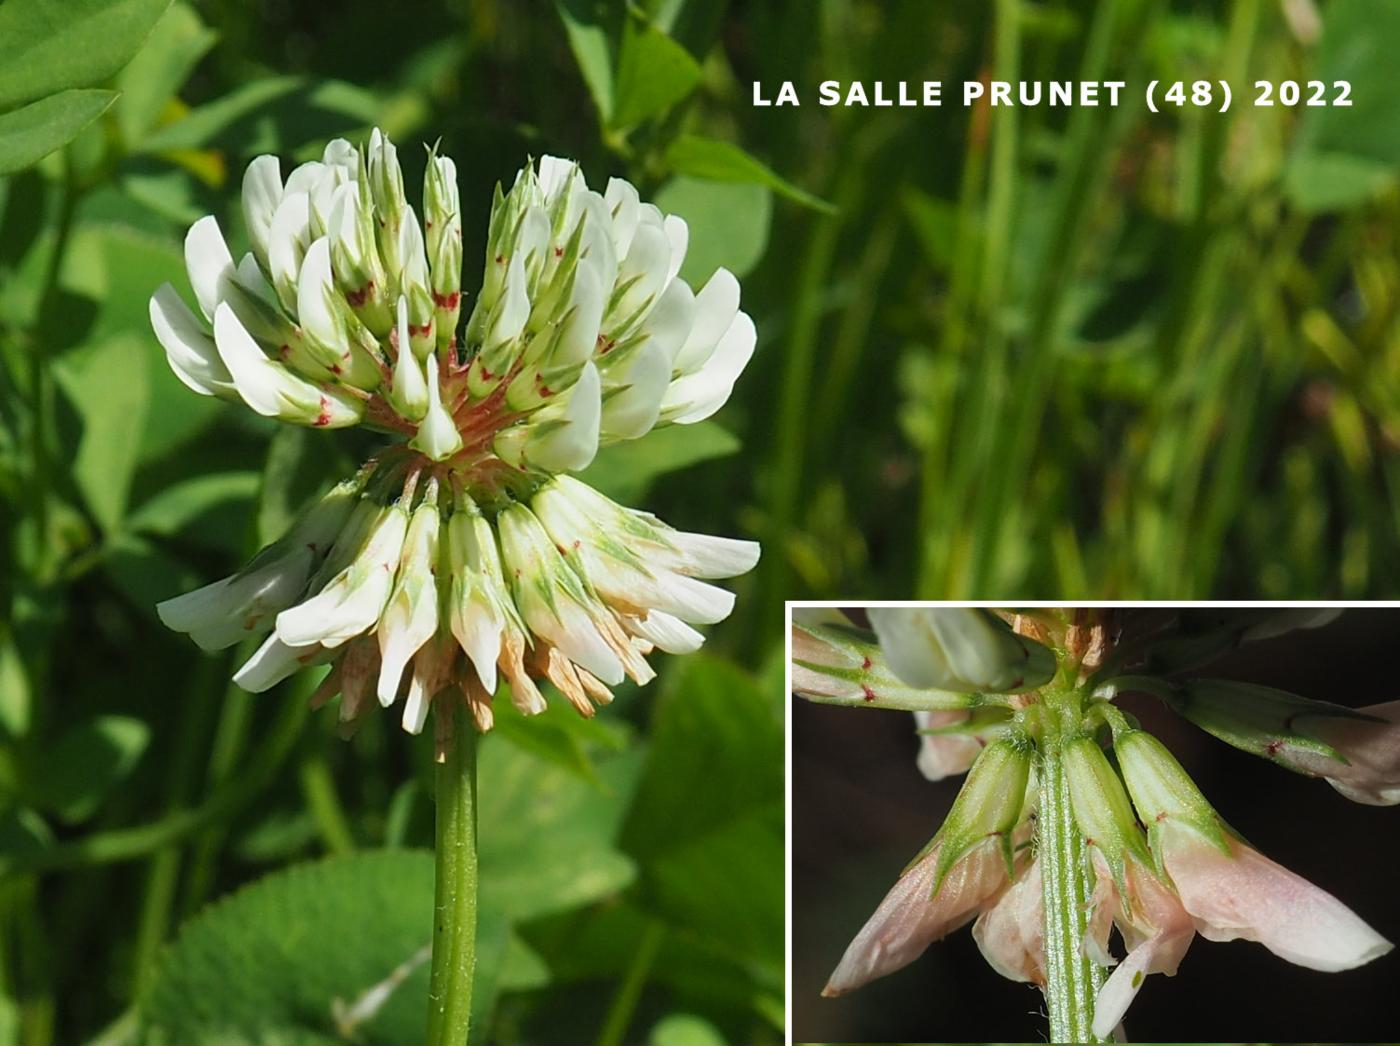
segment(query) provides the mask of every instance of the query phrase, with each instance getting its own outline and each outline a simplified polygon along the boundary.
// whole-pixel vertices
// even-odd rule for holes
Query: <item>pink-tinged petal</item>
[[[1107,928],[1095,922],[1103,910],[1111,911],[1129,949],[1128,954],[1103,985],[1096,999],[1093,1033],[1103,1039],[1116,1029],[1148,974],[1174,975],[1195,934],[1195,925],[1175,893],[1149,870],[1130,859],[1125,867],[1129,898],[1125,911],[1104,861],[1095,853],[1095,870],[1099,883],[1096,898],[1099,908],[1091,919],[1091,932],[1102,932],[1103,938],[1094,945],[1105,950]]]
[[[917,761],[918,770],[931,782],[966,772],[983,748],[985,742],[977,736],[957,734],[923,734]],[[916,727],[920,731],[954,725],[968,718],[970,712],[959,711],[915,711]]]
[[[1289,762],[1298,768],[1325,778],[1337,791],[1356,802],[1387,806],[1400,804],[1400,700],[1362,708],[1357,711],[1386,721],[1378,722],[1344,718],[1308,719],[1304,729],[1338,751],[1348,761],[1345,765],[1316,753],[1300,750],[1290,753]]]
[[[1006,870],[998,847],[990,842],[976,847],[950,869],[934,896],[933,885],[941,846],[935,845],[919,862],[903,874],[850,944],[822,993],[828,997],[841,995],[909,964],[926,950],[929,945],[969,922],[1006,884]]]
[[[1040,863],[1036,859],[975,922],[972,934],[985,959],[998,973],[1011,980],[1032,983],[1042,987],[1046,984],[1043,926],[1044,914]]]
[[[1335,897],[1230,836],[1228,856],[1189,828],[1170,825],[1162,836],[1166,868],[1175,883],[1184,908],[1194,917],[1198,932],[1209,939],[1219,941],[1242,939],[1257,941],[1282,958],[1299,965],[1329,973],[1358,967],[1390,951],[1392,946]]]

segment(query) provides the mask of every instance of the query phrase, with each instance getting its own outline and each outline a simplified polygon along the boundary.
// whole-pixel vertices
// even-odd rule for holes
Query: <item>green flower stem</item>
[[[1060,753],[1063,732],[1051,725],[1042,749],[1038,827],[1038,853],[1041,865],[1045,918],[1044,939],[1046,982],[1044,991],[1050,1022],[1050,1043],[1093,1043],[1105,1041],[1092,1035],[1095,999],[1104,979],[1104,972],[1085,955],[1082,945],[1089,918],[1090,872],[1085,847],[1072,813],[1068,781]],[[1077,695],[1063,695],[1077,704]]]
[[[453,715],[450,746],[436,773],[436,865],[434,929],[430,983],[430,1003],[427,1043],[443,1046],[464,1046],[468,1041],[475,960],[477,912],[477,830],[476,779],[477,733],[466,714]]]

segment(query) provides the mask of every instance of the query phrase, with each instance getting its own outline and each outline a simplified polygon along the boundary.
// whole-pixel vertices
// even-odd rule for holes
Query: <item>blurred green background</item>
[[[346,745],[302,706],[305,684],[253,699],[227,686],[231,659],[205,659],[156,624],[153,602],[224,574],[370,448],[363,438],[285,431],[187,392],[168,371],[146,321],[147,296],[164,279],[184,288],[179,242],[193,219],[214,212],[239,245],[238,177],[252,155],[313,156],[328,138],[382,125],[399,141],[411,185],[422,170],[418,142],[440,140],[462,172],[468,289],[478,277],[491,187],[535,154],[576,156],[595,187],[619,173],[692,226],[686,278],[701,282],[720,263],[739,274],[760,335],[756,358],[717,420],[606,454],[591,479],[683,528],[760,538],[766,557],[702,656],[664,662],[657,686],[624,696],[596,723],[503,721],[483,753],[484,889],[501,897],[485,929],[479,1024],[495,1041],[777,1042],[782,1021],[780,607],[790,597],[1395,596],[1400,467],[1400,77],[1400,6],[1386,0],[1191,2],[707,0],[402,0],[392,5],[291,0],[3,0],[0,4],[0,740],[0,1042],[126,1041],[154,1028],[176,1043],[219,1033],[259,1041],[413,1041],[421,1028],[422,966],[373,1019],[336,1021],[332,1011],[413,957],[426,938],[427,748],[377,721]],[[1127,79],[1120,109],[826,109],[814,105],[819,80],[981,79]],[[1150,79],[1231,81],[1233,111],[1144,110],[1141,87]],[[1352,82],[1352,108],[1250,107],[1259,78]],[[798,85],[802,108],[752,108],[753,80],[772,98],[784,79]]]

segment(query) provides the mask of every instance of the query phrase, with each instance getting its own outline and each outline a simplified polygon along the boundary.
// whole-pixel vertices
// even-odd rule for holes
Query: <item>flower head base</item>
[[[242,204],[252,248],[236,265],[213,216],[197,221],[186,239],[186,263],[201,318],[166,284],[151,298],[151,321],[175,374],[195,392],[243,402],[261,415],[323,429],[363,424],[402,438],[311,509],[290,534],[230,578],[160,605],[161,619],[211,650],[261,636],[264,642],[234,678],[249,690],[264,690],[306,664],[332,665],[316,698],[342,697],[341,717],[352,723],[370,703],[403,703],[405,729],[421,731],[433,696],[455,689],[483,731],[493,723],[492,697],[502,676],[522,713],[544,709],[537,680],[548,679],[586,716],[627,676],[642,684],[654,675],[645,658],[654,648],[684,653],[704,641],[691,625],[715,623],[729,614],[734,596],[703,581],[746,573],[759,557],[755,543],[678,532],[559,473],[585,468],[602,444],[637,438],[658,425],[696,423],[721,407],[755,347],[754,325],[738,306],[738,282],[722,269],[697,294],[678,276],[689,236],[684,221],[641,202],[632,186],[614,178],[605,195],[589,190],[575,164],[550,157],[526,166],[491,208],[484,283],[461,332],[462,222],[454,164],[431,150],[424,181],[422,223],[407,200],[396,148],[377,130],[362,150],[340,139],[283,179],[276,157],[256,158],[245,175]]]

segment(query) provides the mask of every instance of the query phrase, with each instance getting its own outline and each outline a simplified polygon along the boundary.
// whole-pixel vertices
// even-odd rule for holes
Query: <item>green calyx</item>
[[[1313,700],[1273,688],[1228,680],[1194,679],[1176,686],[1161,696],[1178,713],[1217,738],[1239,749],[1270,760],[1296,772],[1310,773],[1293,763],[1291,756],[1298,752],[1310,753],[1347,765],[1345,757],[1333,747],[1306,732],[1310,723],[1328,719],[1350,719],[1374,721],[1374,717],[1334,704]]]
[[[1227,855],[1230,851],[1225,831],[1217,813],[1173,755],[1159,740],[1144,731],[1134,730],[1119,735],[1114,743],[1121,771],[1139,818],[1146,827],[1157,870],[1163,875],[1161,836],[1168,822],[1193,829]]]
[[[1087,844],[1096,847],[1106,860],[1121,896],[1127,896],[1125,858],[1130,855],[1145,866],[1152,866],[1154,862],[1122,781],[1098,743],[1089,735],[1080,735],[1066,741],[1060,749],[1070,789],[1073,814]]]
[[[1014,866],[1014,830],[1021,820],[1033,761],[1034,747],[1027,735],[1017,732],[990,743],[976,759],[936,839],[941,843],[931,896],[936,895],[950,869],[975,847],[993,840],[1000,850],[1010,876]]]

